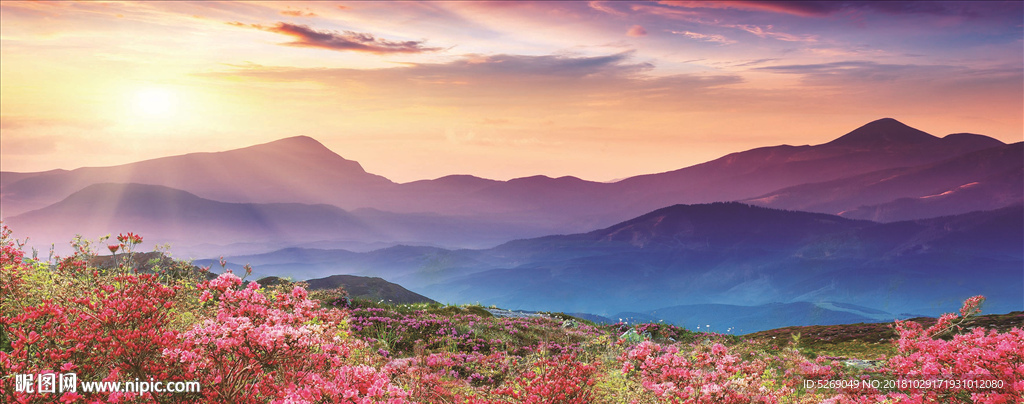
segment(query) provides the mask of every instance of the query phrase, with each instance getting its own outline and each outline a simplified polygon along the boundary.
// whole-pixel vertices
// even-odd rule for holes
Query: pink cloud
[[[285,16],[300,17],[315,17],[318,15],[310,11],[306,11],[295,9],[280,10],[280,14]]]
[[[696,1],[674,0],[667,0],[658,2],[667,5],[685,8],[697,8],[730,9],[753,11],[764,11],[808,17],[817,17],[829,15],[845,7],[843,3],[839,2],[815,1]]]
[[[620,16],[626,16],[627,14],[605,5],[606,2],[596,1],[592,1],[588,3],[589,7],[595,10],[603,12],[609,14]]]
[[[626,34],[629,36],[634,37],[638,37],[645,36],[648,34],[646,30],[642,26],[638,25],[634,25],[628,30]]]
[[[424,47],[422,41],[393,41],[377,38],[371,34],[348,31],[341,32],[326,30],[322,31],[314,29],[306,25],[279,22],[271,27],[258,24],[246,24],[239,22],[227,22],[228,25],[257,29],[289,36],[296,40],[282,45],[301,47],[308,47],[340,51],[355,51],[379,54],[400,53],[415,53],[430,52],[440,50],[440,48]]]

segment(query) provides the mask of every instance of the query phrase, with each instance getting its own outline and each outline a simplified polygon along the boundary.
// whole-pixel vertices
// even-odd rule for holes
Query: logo
[[[44,373],[42,374],[19,374],[15,375],[15,391],[21,393],[54,393],[77,392],[77,373],[71,373],[60,374],[52,373]]]

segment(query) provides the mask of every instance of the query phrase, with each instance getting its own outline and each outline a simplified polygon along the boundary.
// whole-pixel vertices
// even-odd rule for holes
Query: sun
[[[174,111],[177,100],[174,92],[166,88],[154,87],[140,89],[135,92],[132,102],[132,107],[136,114],[151,117],[158,117],[171,115]]]

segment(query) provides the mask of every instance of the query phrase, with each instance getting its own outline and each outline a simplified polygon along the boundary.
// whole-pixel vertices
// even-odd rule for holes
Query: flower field
[[[30,259],[5,228],[0,252],[2,301],[0,305],[0,401],[13,403],[92,402],[148,403],[211,402],[238,403],[890,403],[1016,403],[1024,400],[1024,330],[1016,326],[997,329],[970,326],[984,299],[979,296],[967,300],[962,310],[926,324],[899,321],[884,329],[892,335],[882,341],[858,342],[818,329],[742,337],[696,332],[665,324],[617,324],[600,326],[559,313],[536,317],[497,317],[481,306],[399,305],[347,300],[343,290],[308,292],[300,285],[283,283],[265,287],[227,272],[215,278],[184,263],[163,264],[136,271],[131,258],[142,237],[130,233],[107,247],[117,258],[115,267],[88,265],[94,253],[88,243],[78,242],[78,253],[48,262]],[[199,381],[202,391],[185,393],[28,393],[16,391],[14,375],[74,372],[83,381]],[[844,360],[852,352],[872,361],[870,366],[855,366]],[[870,336],[877,325],[854,328]],[[822,335],[838,340],[832,346]]]

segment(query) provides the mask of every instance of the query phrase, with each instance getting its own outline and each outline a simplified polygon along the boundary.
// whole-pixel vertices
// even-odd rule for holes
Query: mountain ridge
[[[727,201],[747,201],[782,190],[889,170],[920,168],[1003,143],[981,135],[953,134],[940,139],[888,118],[868,123],[828,143],[814,146],[769,146],[729,154],[715,160],[667,172],[630,177],[614,183],[593,182],[570,176],[554,177],[539,175],[496,181],[463,174],[399,184],[365,171],[358,162],[347,160],[309,136],[297,136],[229,151],[180,155],[117,166],[42,173],[4,173],[0,178],[0,200],[5,218],[58,203],[75,192],[95,183],[138,183],[180,189],[207,200],[229,203],[274,203],[327,204],[389,227],[390,242],[424,243],[450,247],[474,247],[493,246],[509,240],[555,234],[575,234],[603,228],[666,206]],[[798,205],[766,206],[836,213],[843,211],[861,218],[907,219],[920,217],[920,212],[961,213],[979,208],[998,208],[1024,197],[1024,191],[1013,185],[1013,172],[997,177],[987,171],[954,184],[945,184],[910,195],[878,193],[881,197],[830,210],[803,206],[809,203],[833,203],[823,197]],[[938,195],[953,190],[951,195],[911,203],[898,198]],[[842,144],[855,141],[878,145],[867,148]],[[984,183],[977,188],[955,188],[973,182]],[[935,177],[916,185],[942,178]],[[49,241],[63,244],[64,239]]]

